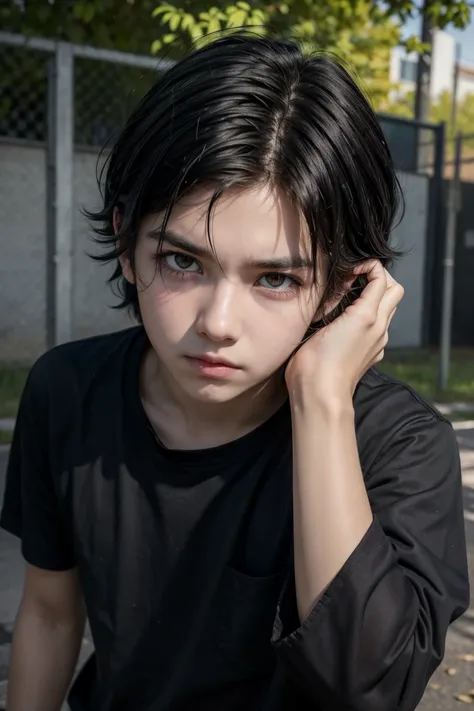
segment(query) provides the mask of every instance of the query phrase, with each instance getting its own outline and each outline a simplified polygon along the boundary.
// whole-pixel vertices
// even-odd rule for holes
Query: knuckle
[[[377,321],[377,314],[376,310],[368,306],[364,306],[364,307],[360,309],[360,317],[363,322],[365,326],[371,327],[375,325]]]

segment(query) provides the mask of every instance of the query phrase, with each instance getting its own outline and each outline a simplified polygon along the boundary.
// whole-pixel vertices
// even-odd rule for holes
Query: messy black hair
[[[225,191],[268,183],[283,190],[300,211],[310,234],[313,267],[323,254],[329,266],[322,305],[343,291],[343,285],[355,265],[366,259],[377,259],[387,266],[398,253],[390,246],[389,237],[402,195],[390,154],[376,115],[348,71],[335,59],[320,55],[306,55],[296,43],[238,33],[217,40],[191,53],[161,76],[135,109],[109,155],[104,176],[102,210],[86,213],[95,224],[96,239],[103,248],[97,259],[117,262],[111,281],[117,283],[121,297],[120,307],[130,307],[136,319],[141,320],[137,289],[123,277],[119,257],[126,253],[134,269],[134,255],[140,224],[147,214],[165,212],[164,230],[172,208],[183,196],[198,187],[211,186],[215,190],[209,211]],[[114,207],[120,212],[120,230],[115,234],[113,220]]]

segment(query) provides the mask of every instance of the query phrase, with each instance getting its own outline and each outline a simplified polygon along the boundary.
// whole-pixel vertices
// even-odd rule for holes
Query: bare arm
[[[295,568],[299,614],[302,622],[359,544],[371,525],[373,518],[360,466],[355,433],[354,416],[351,403],[346,407],[332,407],[331,403],[314,403],[309,407],[299,407],[293,415],[294,436]]]
[[[388,340],[388,327],[404,291],[386,271],[380,262],[366,262],[353,269],[353,276],[365,274],[367,285],[358,299],[337,318],[306,341],[287,367],[286,378],[292,411],[294,458],[295,558],[295,571],[299,615],[302,622],[329,585],[358,546],[371,525],[373,518],[362,474],[356,438],[353,403],[354,392],[363,374],[383,357],[383,350]]]
[[[14,632],[8,690],[7,711],[59,711],[63,702],[74,673],[85,625],[85,614],[83,600],[76,570],[60,571],[48,571],[27,564],[25,585]]]

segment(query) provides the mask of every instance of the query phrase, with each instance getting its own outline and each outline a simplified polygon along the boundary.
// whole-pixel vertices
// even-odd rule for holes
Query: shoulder
[[[416,437],[419,442],[423,439],[425,447],[429,441],[438,449],[443,446],[457,452],[456,438],[450,422],[431,404],[426,401],[408,385],[375,369],[370,369],[362,379],[355,394],[354,401],[357,437],[364,469],[368,468],[384,451],[397,446],[397,442],[405,443]]]
[[[82,396],[105,377],[109,378],[115,374],[120,376],[128,354],[136,341],[144,336],[142,327],[133,327],[125,330],[66,343],[55,347],[41,356],[32,367],[28,377],[24,395],[30,400],[43,405],[47,403],[54,404],[60,398],[62,403],[73,402]]]

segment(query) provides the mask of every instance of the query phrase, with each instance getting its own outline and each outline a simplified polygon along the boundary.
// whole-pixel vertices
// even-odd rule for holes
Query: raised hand
[[[387,343],[389,326],[398,305],[403,297],[404,291],[378,260],[362,263],[353,272],[354,278],[365,273],[368,282],[358,299],[331,323],[310,337],[300,348],[288,365],[285,376],[290,396],[304,388],[310,392],[324,397],[351,398],[360,379],[371,366],[382,360]]]

